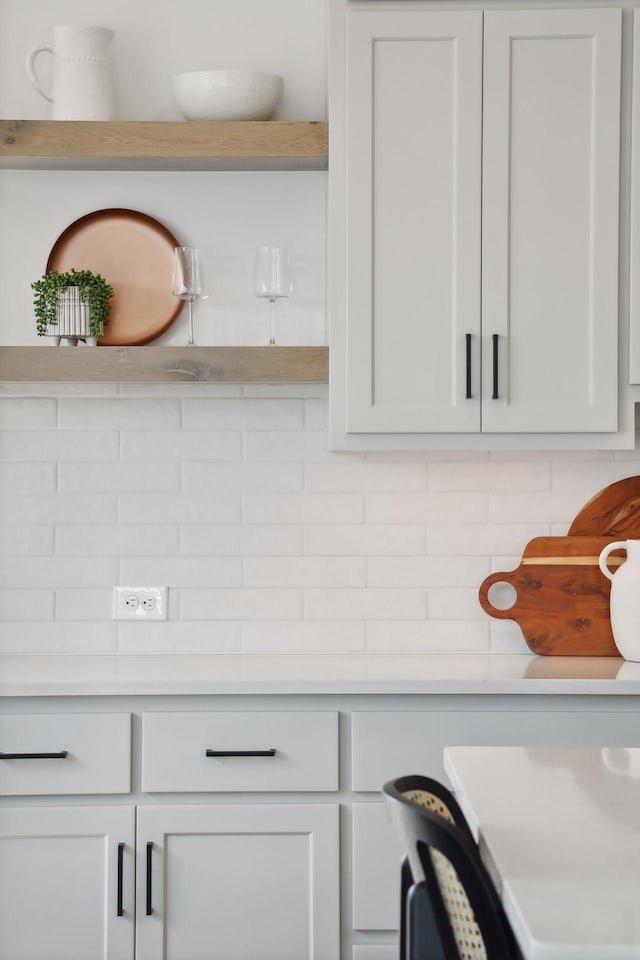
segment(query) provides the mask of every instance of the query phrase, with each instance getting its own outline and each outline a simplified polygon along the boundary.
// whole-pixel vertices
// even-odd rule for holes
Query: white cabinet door
[[[617,427],[617,391],[618,267],[621,9],[486,11],[485,16],[483,139],[483,383],[485,387],[482,420],[483,432],[530,432],[616,431]],[[494,367],[493,338],[497,335],[498,358]]]
[[[63,807],[0,808],[0,960],[134,960],[135,868],[135,807]]]
[[[636,384],[640,383],[640,10],[634,10],[633,56],[633,80],[632,107],[633,111],[632,132],[631,215],[631,256],[630,345],[630,382]]]
[[[346,353],[348,370],[346,408],[347,431],[378,432],[479,431],[480,223],[482,12],[370,12],[354,9],[347,11],[346,208]],[[467,342],[470,350],[470,395],[467,399]]]
[[[339,853],[338,804],[237,804],[231,805],[151,805],[138,808],[138,885],[136,958],[142,960],[335,960],[339,955]]]

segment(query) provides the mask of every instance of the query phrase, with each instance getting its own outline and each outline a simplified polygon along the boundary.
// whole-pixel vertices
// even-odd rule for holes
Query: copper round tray
[[[103,276],[114,289],[109,323],[99,341],[101,345],[137,345],[147,343],[164,333],[174,321],[183,307],[183,302],[171,296],[171,284],[174,249],[180,244],[167,228],[149,215],[131,209],[112,208],[95,211],[82,217],[70,224],[55,242],[47,261],[46,270],[66,271],[88,269]]]

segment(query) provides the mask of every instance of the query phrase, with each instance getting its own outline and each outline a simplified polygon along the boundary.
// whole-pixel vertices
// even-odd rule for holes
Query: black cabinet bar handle
[[[492,399],[499,399],[498,380],[498,346],[499,334],[492,334],[492,364],[493,380]]]
[[[68,757],[68,751],[64,750],[59,752],[47,752],[25,753],[4,753],[0,752],[0,759],[6,760],[11,759],[60,759]]]
[[[248,750],[244,751],[236,750],[231,750],[227,751],[206,749],[205,754],[206,757],[272,757],[276,755],[276,748],[271,748],[266,750]]]
[[[466,384],[465,399],[472,399],[472,385],[471,362],[471,357],[472,335],[468,332],[465,336],[466,346]]]
[[[118,843],[117,860],[117,916],[122,917],[124,912],[123,909],[123,863],[124,843]]]
[[[146,846],[146,915],[151,916],[153,911],[152,908],[152,853],[153,843],[149,841]]]

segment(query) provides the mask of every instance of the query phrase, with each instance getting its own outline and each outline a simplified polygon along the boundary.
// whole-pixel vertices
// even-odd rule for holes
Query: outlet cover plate
[[[113,591],[113,619],[145,621],[154,620],[167,620],[168,592],[168,587],[156,587],[136,586],[132,587],[114,586]]]

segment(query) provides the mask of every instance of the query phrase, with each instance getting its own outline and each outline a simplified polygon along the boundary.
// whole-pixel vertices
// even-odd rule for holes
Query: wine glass
[[[201,250],[197,248],[181,246],[175,248],[174,255],[171,293],[176,297],[189,302],[189,334],[188,345],[194,345],[193,308],[193,301],[207,299],[208,295],[205,289],[204,276],[204,258]]]
[[[286,252],[282,247],[266,245],[258,248],[255,264],[253,287],[253,296],[268,299],[271,306],[270,331],[269,345],[275,344],[275,307],[277,300],[291,296],[292,290],[291,267],[290,260]]]

